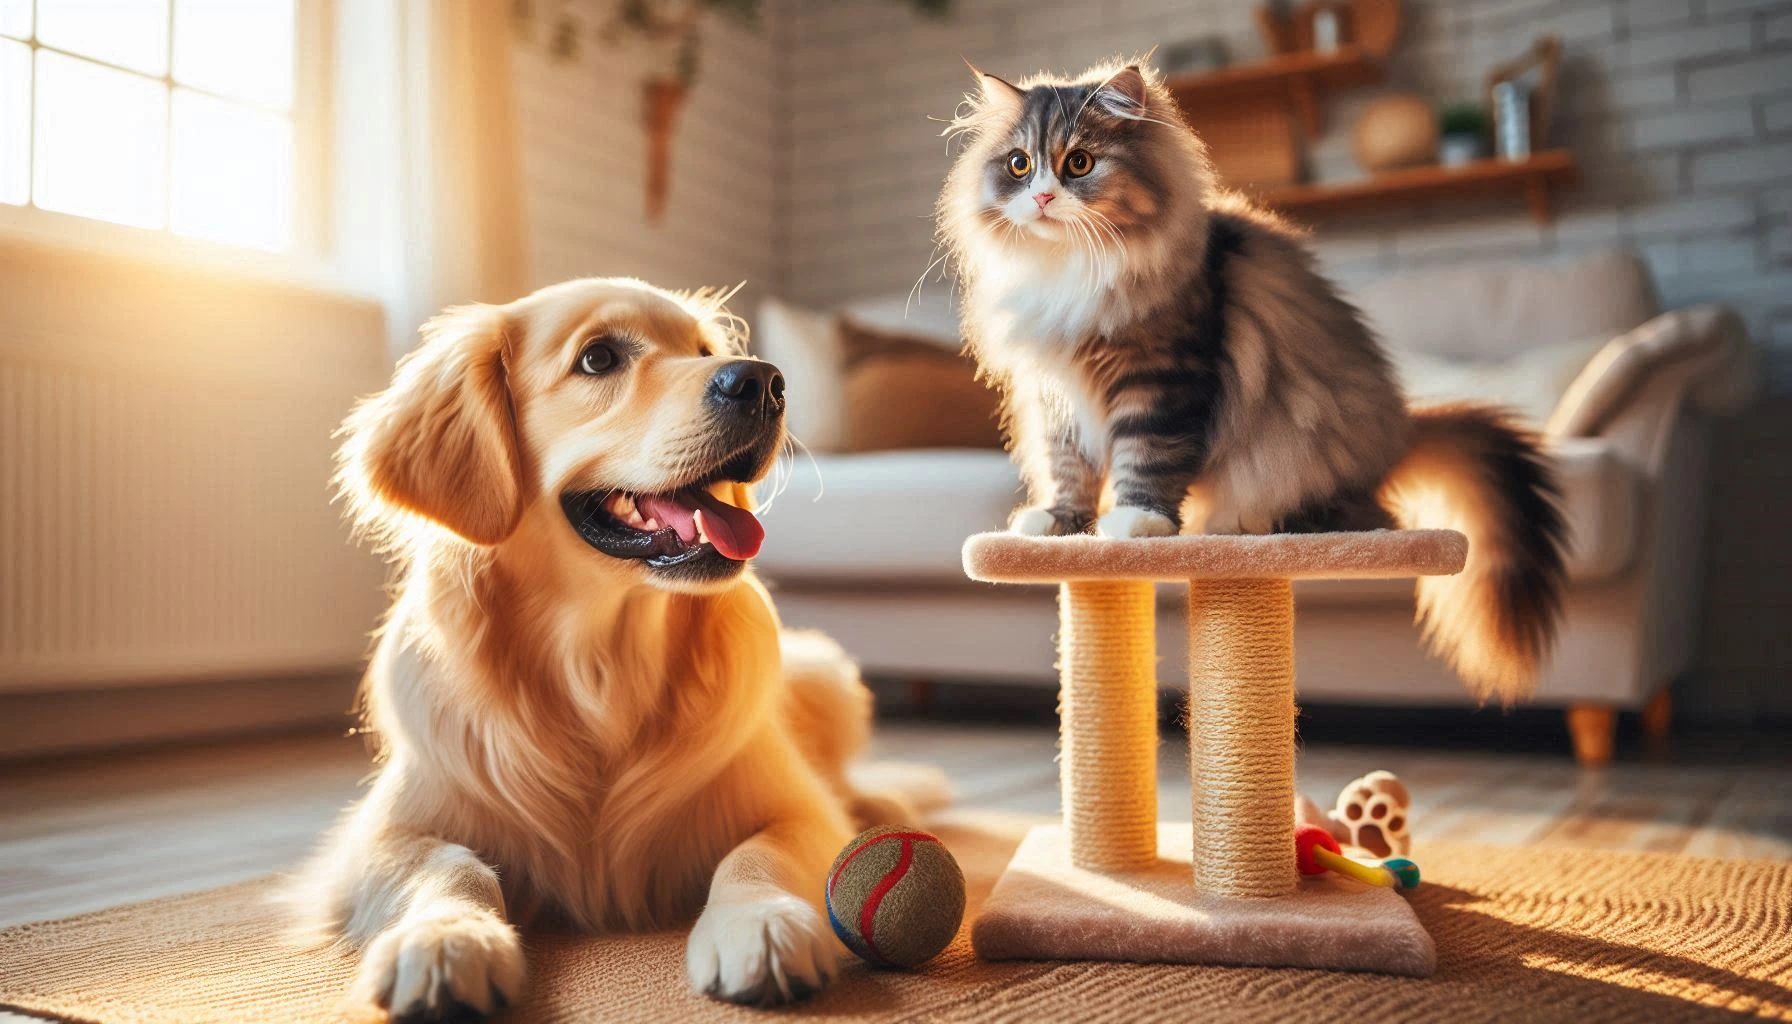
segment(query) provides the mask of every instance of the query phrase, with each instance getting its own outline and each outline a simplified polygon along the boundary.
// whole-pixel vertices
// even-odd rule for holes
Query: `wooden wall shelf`
[[[1290,101],[1309,140],[1318,136],[1321,128],[1317,99],[1320,90],[1345,88],[1380,82],[1385,70],[1382,59],[1354,46],[1347,45],[1328,52],[1292,52],[1199,74],[1171,77],[1165,83],[1178,102],[1191,116],[1199,120],[1203,104],[1244,94],[1260,95],[1280,93]]]
[[[1392,171],[1349,182],[1280,186],[1261,189],[1257,198],[1274,210],[1301,217],[1318,217],[1356,213],[1433,200],[1455,200],[1505,194],[1522,194],[1538,223],[1549,223],[1553,218],[1551,191],[1574,185],[1578,174],[1572,155],[1567,150],[1547,150],[1522,161],[1487,159],[1452,167],[1434,165]]]

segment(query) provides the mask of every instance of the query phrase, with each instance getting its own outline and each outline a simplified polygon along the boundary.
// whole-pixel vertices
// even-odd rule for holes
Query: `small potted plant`
[[[1439,112],[1439,162],[1445,166],[1458,166],[1472,162],[1486,155],[1486,144],[1490,127],[1490,119],[1482,106],[1473,102],[1463,101],[1445,105]]]

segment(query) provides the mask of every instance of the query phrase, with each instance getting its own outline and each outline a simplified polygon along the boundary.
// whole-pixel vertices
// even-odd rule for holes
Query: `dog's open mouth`
[[[709,486],[699,485],[661,494],[641,494],[618,491],[577,492],[564,495],[561,502],[570,522],[588,544],[613,557],[644,560],[650,567],[665,568],[683,564],[713,552],[738,563],[756,556],[764,539],[764,528],[751,512],[720,499]]]

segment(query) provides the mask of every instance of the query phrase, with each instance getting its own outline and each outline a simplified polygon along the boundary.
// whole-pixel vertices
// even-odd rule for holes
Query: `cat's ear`
[[[1129,65],[1107,79],[1095,93],[1095,100],[1102,109],[1113,116],[1134,120],[1146,118],[1147,83],[1138,65]]]
[[[998,76],[983,71],[966,61],[967,65],[978,83],[982,97],[985,103],[998,108],[1011,108],[1018,109],[1022,102],[1024,94],[1022,90]]]

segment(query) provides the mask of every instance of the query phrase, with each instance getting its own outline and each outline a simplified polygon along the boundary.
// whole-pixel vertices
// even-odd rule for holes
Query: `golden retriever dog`
[[[691,987],[722,999],[755,1004],[785,1002],[822,988],[835,973],[837,946],[818,904],[827,868],[860,819],[903,818],[903,799],[855,793],[843,767],[868,734],[870,702],[853,666],[825,637],[783,636],[768,593],[746,568],[763,537],[747,488],[769,472],[784,445],[782,378],[772,365],[746,357],[717,296],[672,294],[634,280],[588,279],[552,286],[508,305],[454,308],[426,325],[421,346],[398,365],[391,388],[362,402],[344,424],[339,477],[356,521],[394,555],[402,577],[362,688],[365,718],[379,745],[374,781],[286,894],[308,926],[362,954],[349,999],[411,1021],[489,1013],[518,1000],[526,977],[518,926],[534,921],[588,929],[657,929],[697,918],[686,948]]]

